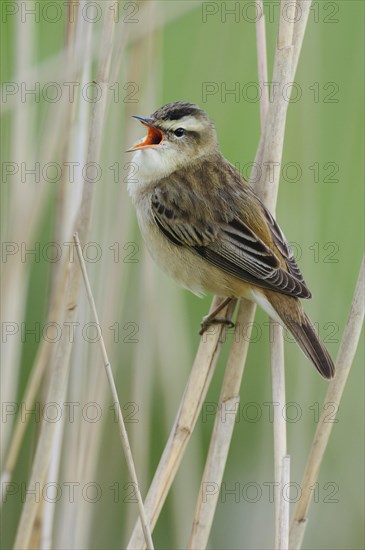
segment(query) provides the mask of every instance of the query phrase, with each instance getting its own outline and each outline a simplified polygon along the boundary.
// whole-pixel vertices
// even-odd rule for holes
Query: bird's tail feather
[[[318,337],[314,328],[310,320],[304,312],[301,322],[290,321],[292,322],[287,323],[287,327],[292,333],[301,348],[305,354],[313,363],[321,375],[325,378],[329,379],[333,378],[335,372],[335,368],[332,360],[327,350]]]
[[[265,293],[271,305],[274,309],[287,329],[291,332],[304,353],[313,363],[316,368],[323,377],[327,379],[332,379],[335,373],[335,368],[332,360],[326,348],[319,338],[312,323],[304,311],[298,299],[290,297],[284,297],[276,293],[270,291]]]

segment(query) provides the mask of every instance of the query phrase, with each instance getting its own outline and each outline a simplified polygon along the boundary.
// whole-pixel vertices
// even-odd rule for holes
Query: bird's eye
[[[174,131],[174,135],[177,137],[182,137],[185,133],[185,132],[184,128],[178,128]]]

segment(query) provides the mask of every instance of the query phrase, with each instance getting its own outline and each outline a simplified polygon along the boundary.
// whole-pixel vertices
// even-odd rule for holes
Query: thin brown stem
[[[106,349],[102,333],[100,332],[99,341],[107,377],[112,395],[114,405],[117,410],[117,419],[120,436],[125,457],[129,473],[134,485],[139,511],[140,518],[148,550],[153,550],[154,547],[149,526],[146,515],[140,490],[132,453],[129,442],[128,434],[125,425],[118,395],[111,366]],[[89,302],[96,325],[100,327],[100,322],[87,273],[85,264],[79,239],[76,233],[74,239],[86,291]]]
[[[365,291],[365,257],[363,259],[356,286],[350,311],[339,349],[336,364],[336,375],[329,385],[310,452],[305,469],[301,487],[301,495],[294,512],[290,530],[290,548],[297,550],[301,548],[308,521],[308,513],[311,500],[313,487],[318,477],[320,467],[334,424],[328,421],[328,406],[334,406],[338,409],[354,358],[359,340],[364,317]]]

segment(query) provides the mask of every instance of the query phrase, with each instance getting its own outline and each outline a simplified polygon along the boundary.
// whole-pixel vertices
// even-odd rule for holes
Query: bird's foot
[[[208,329],[211,325],[217,324],[221,324],[226,325],[226,328],[232,328],[236,325],[230,319],[222,317],[217,317],[211,318],[210,315],[206,315],[208,316],[203,317],[201,324],[201,328],[199,332],[199,335],[203,335]]]

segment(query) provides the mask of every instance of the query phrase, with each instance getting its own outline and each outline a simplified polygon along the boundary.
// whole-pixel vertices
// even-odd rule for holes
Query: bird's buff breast
[[[195,253],[190,251],[186,248],[177,246],[170,242],[169,239],[162,234],[153,218],[149,205],[149,201],[144,198],[136,205],[138,222],[143,239],[151,255],[156,263],[172,278],[180,285],[199,296],[209,293],[221,296],[234,296],[249,297],[245,283],[225,273],[209,264]]]

